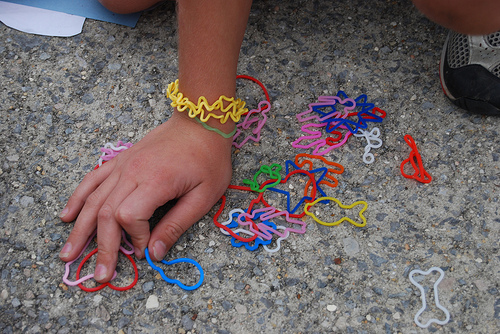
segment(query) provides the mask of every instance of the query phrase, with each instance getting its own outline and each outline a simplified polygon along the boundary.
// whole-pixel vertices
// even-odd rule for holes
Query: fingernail
[[[107,275],[107,269],[105,265],[101,264],[100,264],[96,266],[94,276],[95,280],[99,281],[100,280],[104,279]]]
[[[69,209],[66,207],[65,207],[60,214],[59,217],[62,218],[69,212]]]
[[[138,249],[140,248],[135,248],[135,256],[140,259],[144,257],[144,250]]]
[[[72,249],[72,244],[68,242],[69,243],[66,243],[60,252],[59,256],[61,257],[59,258],[64,258],[69,256],[69,254]]]
[[[153,246],[153,253],[156,259],[157,260],[161,260],[166,254],[166,247],[164,243],[161,241],[159,240],[155,242]]]

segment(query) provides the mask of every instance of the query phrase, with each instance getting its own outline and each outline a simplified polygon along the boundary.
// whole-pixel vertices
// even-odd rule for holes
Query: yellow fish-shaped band
[[[305,205],[304,212],[308,215],[312,217],[315,221],[322,225],[327,226],[334,226],[338,225],[344,221],[347,221],[354,225],[358,227],[364,227],[366,224],[366,219],[362,213],[368,208],[368,204],[364,201],[357,201],[350,205],[343,205],[338,199],[331,197],[321,197],[312,202]],[[334,222],[325,222],[321,220],[315,215],[308,210],[317,203],[325,200],[332,201],[336,202],[341,208],[346,209],[350,209],[362,203],[363,207],[359,213],[359,216],[364,223],[358,223],[347,217],[343,217],[339,220]]]

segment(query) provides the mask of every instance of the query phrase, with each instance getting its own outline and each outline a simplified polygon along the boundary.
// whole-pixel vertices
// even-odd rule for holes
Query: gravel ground
[[[308,216],[306,234],[289,236],[277,253],[233,247],[211,222],[220,204],[187,232],[166,258],[191,257],[205,269],[205,281],[199,289],[189,292],[164,282],[143,260],[138,261],[139,281],[133,289],[121,292],[107,288],[91,293],[62,284],[64,265],[57,256],[72,227],[59,221],[58,214],[84,175],[95,166],[101,145],[119,140],[136,142],[173,112],[164,94],[166,85],[177,77],[175,10],[171,2],[143,15],[135,29],[87,19],[82,34],[71,38],[52,38],[25,34],[0,25],[1,108],[0,183],[0,330],[4,333],[117,333],[425,333],[495,333],[500,326],[499,261],[499,118],[470,115],[451,104],[442,93],[439,82],[439,61],[446,30],[428,21],[414,9],[409,1],[346,1],[342,2],[316,1],[256,1],[253,6],[239,64],[239,73],[255,76],[268,87],[273,105],[259,144],[248,144],[235,151],[233,185],[253,177],[261,165],[282,164],[302,152],[290,144],[302,134],[295,115],[307,109],[321,95],[334,95],[341,89],[352,98],[364,94],[388,115],[379,125],[383,146],[373,150],[375,163],[363,164],[364,139],[350,138],[346,145],[327,154],[327,158],[345,166],[337,187],[324,189],[327,194],[349,204],[362,199],[368,203],[366,227],[356,227],[346,222],[334,227],[319,226]],[[415,325],[414,316],[421,307],[420,292],[408,279],[411,269],[426,270],[434,266],[444,269],[445,276],[438,289],[440,301],[452,315],[449,324],[421,329]],[[401,176],[399,165],[411,152],[403,138],[406,133],[414,137],[432,181],[426,185]],[[417,276],[431,305],[420,319],[445,318],[433,303],[432,287],[438,275]],[[240,79],[237,93],[254,108],[264,95],[254,83]],[[192,266],[181,264],[165,271],[191,285],[199,276]],[[255,194],[229,190],[227,208],[246,208]],[[120,283],[129,284],[134,273],[125,258],[119,261]],[[305,182],[299,178],[282,187],[299,195]],[[325,205],[320,213],[328,221],[335,207]],[[269,195],[269,202],[282,206],[285,198]],[[356,207],[345,214],[356,219]],[[161,216],[161,209],[152,220]]]

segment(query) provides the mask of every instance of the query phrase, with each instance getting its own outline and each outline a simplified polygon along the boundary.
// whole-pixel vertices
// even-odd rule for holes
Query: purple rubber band
[[[263,208],[254,210],[251,214],[245,213],[238,215],[238,223],[243,226],[244,225],[249,225],[250,231],[256,234],[266,241],[272,239],[272,234],[276,234],[280,237],[285,238],[287,237],[287,232],[292,232],[302,234],[306,232],[306,223],[301,221],[290,218],[290,215],[288,211],[279,211],[274,207],[267,207]],[[258,218],[262,221],[270,220],[279,216],[285,216],[285,218],[288,223],[300,225],[301,227],[300,229],[290,228],[292,227],[285,228],[284,232],[280,232],[267,225],[263,223],[257,223],[257,230],[251,222],[246,221],[246,218],[253,219],[257,213],[262,212],[264,213]],[[245,221],[242,221],[243,217],[245,217]]]
[[[243,122],[237,124],[235,136],[234,134],[233,139],[233,144],[236,148],[240,148],[246,143],[250,140],[256,142],[260,141],[261,131],[267,120],[267,112],[269,112],[271,107],[270,103],[267,101],[261,101],[258,106],[258,109],[254,109],[248,112]],[[236,140],[242,133],[242,129],[247,130],[253,123],[257,123],[257,127],[251,131],[255,136],[250,135],[246,136],[240,144],[237,143]],[[260,113],[262,115],[262,119],[256,117],[250,118],[250,116],[257,115]]]

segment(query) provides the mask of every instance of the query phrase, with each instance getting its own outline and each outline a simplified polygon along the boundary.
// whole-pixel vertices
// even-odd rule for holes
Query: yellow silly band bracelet
[[[304,212],[308,215],[312,217],[315,221],[322,225],[327,226],[335,226],[341,223],[346,220],[352,224],[358,227],[362,227],[366,225],[367,221],[363,214],[364,211],[368,208],[368,204],[364,201],[357,201],[350,205],[343,205],[338,199],[331,197],[322,197],[317,199],[311,203],[307,203],[304,208]],[[358,205],[363,205],[363,207],[359,213],[359,217],[360,217],[363,223],[358,223],[347,217],[343,217],[339,220],[334,222],[325,222],[321,220],[315,215],[309,211],[310,208],[319,202],[326,200],[333,201],[336,203],[343,209],[350,209]]]
[[[245,102],[240,99],[229,98],[223,95],[216,101],[212,104],[209,104],[207,100],[204,96],[199,97],[197,106],[181,93],[179,91],[179,79],[169,84],[166,93],[167,98],[172,100],[171,106],[175,108],[180,112],[188,110],[188,117],[193,118],[198,117],[203,122],[207,122],[212,117],[220,120],[221,125],[222,124],[226,123],[229,117],[235,122],[239,121],[242,115],[249,110],[245,107]],[[220,110],[223,114],[210,113],[215,110]]]

